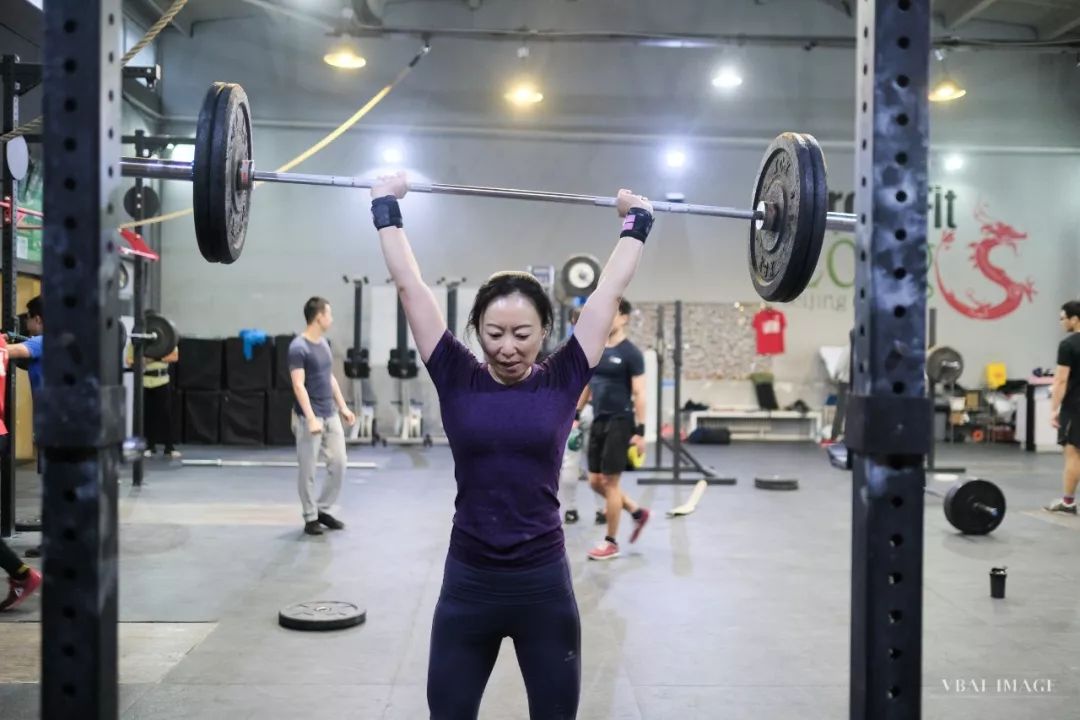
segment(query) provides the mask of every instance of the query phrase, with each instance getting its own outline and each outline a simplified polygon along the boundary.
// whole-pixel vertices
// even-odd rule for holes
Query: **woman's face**
[[[494,299],[487,307],[480,318],[480,337],[483,350],[495,378],[506,385],[522,381],[528,374],[540,351],[545,335],[538,312],[532,302],[519,292]]]

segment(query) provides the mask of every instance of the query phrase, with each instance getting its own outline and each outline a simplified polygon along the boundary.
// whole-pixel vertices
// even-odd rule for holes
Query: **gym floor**
[[[351,447],[349,460],[376,462],[378,470],[348,470],[341,515],[349,528],[317,538],[302,535],[293,470],[197,468],[152,461],[144,488],[135,491],[126,477],[121,485],[120,666],[122,718],[311,718],[413,719],[426,717],[425,682],[429,629],[448,538],[454,490],[450,450]],[[639,542],[609,563],[586,562],[584,553],[601,535],[591,521],[595,502],[582,482],[577,497],[584,522],[566,528],[583,631],[583,694],[579,719],[836,719],[848,716],[851,476],[828,466],[823,451],[810,444],[738,444],[694,449],[704,463],[740,480],[736,487],[710,487],[694,515],[668,520],[663,511],[685,500],[691,488],[639,487],[627,475],[629,492],[658,511]],[[960,464],[1002,486],[1010,505],[1004,524],[988,537],[961,537],[946,523],[939,498],[926,497],[923,717],[955,719],[1075,718],[1080,689],[1079,569],[1073,557],[1080,520],[1039,510],[1059,490],[1060,456],[1027,454],[1011,448],[947,446],[939,451],[938,464]],[[38,718],[38,597],[0,618],[0,719]],[[305,633],[279,628],[276,612],[290,603],[320,599],[348,600],[367,608],[366,624],[336,633]],[[511,644],[506,641],[488,687],[480,717],[501,720],[527,718],[524,691]],[[292,459],[288,448],[244,451],[188,447],[186,458]],[[754,475],[790,475],[795,467],[802,487],[795,493],[755,490]],[[37,477],[31,473],[19,475],[19,517],[38,514]],[[989,598],[989,569],[1008,565],[1007,599]],[[38,542],[36,533],[13,539],[18,552]]]

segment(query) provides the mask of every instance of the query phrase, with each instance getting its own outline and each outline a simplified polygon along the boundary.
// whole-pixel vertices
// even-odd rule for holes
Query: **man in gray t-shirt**
[[[292,425],[296,439],[299,471],[298,486],[305,524],[304,532],[310,535],[322,535],[321,525],[334,529],[343,529],[345,524],[328,513],[339,496],[346,464],[346,450],[341,417],[350,425],[356,421],[353,412],[348,408],[332,370],[332,354],[325,336],[333,322],[330,304],[324,298],[312,297],[305,303],[304,314],[307,326],[304,332],[289,344],[288,361],[296,402]],[[320,450],[325,453],[328,475],[318,500],[314,500],[315,474]]]

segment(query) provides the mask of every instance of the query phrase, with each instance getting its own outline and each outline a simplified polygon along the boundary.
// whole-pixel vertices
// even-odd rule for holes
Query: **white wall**
[[[575,45],[533,47],[533,59],[548,79],[547,98],[534,119],[511,119],[498,96],[513,64],[513,45],[442,41],[405,82],[356,128],[299,169],[312,173],[370,174],[379,163],[378,148],[388,140],[401,140],[411,172],[433,181],[608,194],[625,185],[655,198],[679,190],[692,202],[746,206],[762,152],[771,136],[784,129],[806,130],[825,140],[832,191],[852,190],[853,52],[743,48],[737,57],[747,67],[748,81],[738,94],[723,99],[705,90],[718,52]],[[1058,335],[1056,309],[1064,299],[1080,295],[1077,285],[1080,153],[1060,149],[1080,146],[1078,72],[1065,56],[982,52],[953,56],[949,70],[970,89],[967,99],[932,109],[933,183],[954,191],[955,244],[937,255],[944,283],[964,301],[997,304],[1007,295],[970,264],[968,245],[986,236],[972,214],[981,200],[989,216],[1028,236],[989,256],[1011,279],[1033,280],[1034,294],[1000,319],[977,321],[946,304],[932,276],[931,304],[939,309],[938,341],[957,347],[968,359],[964,382],[978,385],[985,362],[1004,361],[1013,376],[1025,376],[1033,366],[1051,364]],[[342,273],[386,280],[364,191],[268,185],[256,191],[244,256],[233,266],[208,265],[200,259],[189,220],[164,225],[163,308],[186,333],[213,337],[253,326],[275,333],[299,329],[303,301],[312,294],[326,295],[336,307],[335,345],[343,352],[351,337],[352,286],[341,281]],[[258,168],[274,168],[317,141],[329,128],[281,127],[297,120],[337,123],[358,108],[412,56],[416,44],[406,40],[364,40],[369,67],[349,77],[321,65],[307,29],[263,20],[199,25],[193,40],[169,34],[163,44],[166,104],[173,132],[188,132],[207,83],[218,78],[239,81],[248,89],[256,118],[255,155]],[[403,202],[407,230],[427,279],[464,275],[477,284],[495,270],[561,262],[578,252],[607,256],[618,228],[612,212],[598,209],[414,195]],[[744,223],[704,218],[661,217],[629,296],[636,301],[724,301],[754,297],[746,268]],[[781,401],[820,402],[827,390],[816,348],[844,343],[851,323],[851,253],[842,236],[829,235],[817,283],[787,309],[789,351],[775,363]],[[708,17],[680,29],[837,32],[849,22],[819,3],[776,3],[752,11],[741,5],[743,25],[710,27]],[[685,145],[692,162],[680,175],[659,167],[659,150],[676,139]],[[749,399],[745,387],[713,384],[683,393],[697,400]],[[165,210],[190,206],[190,187],[181,183],[164,183]],[[968,164],[954,175],[940,168],[941,152],[963,148]],[[665,30],[695,19],[684,12],[663,19]],[[394,324],[393,314],[374,319],[369,329]],[[940,245],[942,230],[933,227],[930,241]]]

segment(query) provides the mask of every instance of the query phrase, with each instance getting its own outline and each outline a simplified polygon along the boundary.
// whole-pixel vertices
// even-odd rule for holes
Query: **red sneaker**
[[[21,579],[9,578],[9,591],[6,599],[0,602],[0,611],[16,607],[37,590],[42,585],[42,577],[40,572],[31,568],[26,576]]]
[[[608,560],[613,559],[619,556],[619,551],[617,545],[608,541],[604,541],[588,552],[588,559],[593,560]]]
[[[638,538],[642,530],[649,519],[650,515],[649,509],[644,507],[640,507],[641,514],[640,517],[634,520],[634,528],[630,537],[630,543],[634,543]]]

